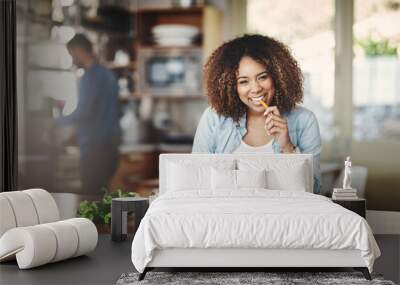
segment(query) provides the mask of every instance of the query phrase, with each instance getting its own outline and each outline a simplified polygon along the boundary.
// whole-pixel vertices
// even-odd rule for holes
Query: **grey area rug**
[[[159,285],[168,284],[176,285],[193,284],[211,284],[215,285],[220,284],[224,285],[241,284],[268,284],[274,285],[281,284],[285,285],[300,284],[319,284],[338,285],[357,284],[396,285],[392,281],[384,280],[382,276],[378,275],[372,275],[373,281],[366,280],[361,272],[270,272],[148,272],[144,280],[138,281],[139,273],[132,273],[122,274],[116,284],[118,285],[155,284]]]

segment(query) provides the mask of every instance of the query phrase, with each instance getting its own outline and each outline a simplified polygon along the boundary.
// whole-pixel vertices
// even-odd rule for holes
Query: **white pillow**
[[[168,175],[166,181],[167,191],[174,191],[197,190],[211,190],[211,168],[220,169],[234,169],[235,165],[235,161],[233,160],[225,161],[227,160],[213,160],[201,161],[195,160],[185,159],[183,160],[179,160],[169,161],[167,164],[167,173]]]
[[[236,170],[226,169],[220,169],[212,168],[211,173],[211,189],[214,190],[222,189],[229,190],[235,190],[236,188]]]
[[[306,192],[307,186],[307,181],[305,173],[305,163],[299,163],[292,166],[294,167],[288,171],[281,170],[277,169],[269,170],[267,176],[268,184],[268,188],[275,190],[280,190],[301,191]]]
[[[265,170],[240,170],[218,169],[212,168],[211,173],[211,188],[214,190],[237,190],[243,188],[266,188],[267,185],[266,180],[267,179]]]
[[[310,188],[308,184],[310,183],[308,178],[310,169],[309,168],[304,160],[296,160],[280,158],[280,159],[263,160],[257,159],[238,159],[238,170],[249,170],[266,169],[267,173],[267,186],[266,188],[274,190],[306,191]]]
[[[267,188],[267,171],[264,169],[260,170],[236,170],[237,180],[236,178],[238,188]]]
[[[173,163],[169,164],[168,172],[169,176],[167,182],[168,183],[167,188],[171,191],[181,191],[199,189],[208,189],[211,187],[210,180],[210,167],[204,167],[194,166],[188,167],[184,165]]]

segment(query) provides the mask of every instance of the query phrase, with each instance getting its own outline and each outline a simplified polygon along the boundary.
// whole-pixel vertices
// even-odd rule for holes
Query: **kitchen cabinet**
[[[110,43],[105,46],[105,64],[112,69],[119,79],[128,78],[128,83],[129,94],[119,93],[125,112],[135,110],[136,121],[141,121],[138,110],[142,109],[143,97],[150,97],[152,101],[153,115],[151,120],[158,138],[153,140],[151,145],[139,144],[121,147],[121,155],[118,168],[112,180],[110,187],[112,191],[119,189],[136,192],[145,195],[152,187],[157,187],[158,169],[158,157],[160,153],[174,152],[191,152],[191,145],[181,145],[159,144],[162,136],[158,134],[168,134],[173,131],[185,135],[191,135],[197,124],[197,119],[189,120],[186,116],[197,118],[201,116],[192,112],[202,112],[206,101],[201,80],[198,94],[194,96],[187,96],[185,92],[169,94],[156,94],[139,88],[140,82],[146,75],[146,67],[140,56],[144,50],[153,50],[155,55],[159,52],[165,53],[165,51],[179,54],[188,49],[197,51],[201,54],[199,65],[200,74],[203,65],[208,56],[216,47],[222,43],[222,13],[214,7],[205,5],[205,6],[158,8],[139,8],[131,11],[133,19],[132,33],[133,37],[131,42],[126,42],[125,47]],[[191,44],[186,46],[172,45],[166,45],[160,46],[154,39],[152,30],[155,26],[164,24],[181,24],[190,25],[198,28],[199,32]],[[158,110],[161,105],[165,105],[165,111],[171,120],[170,124],[165,128],[156,125]],[[117,65],[113,59],[119,50],[123,50],[130,55],[129,63],[125,65]],[[185,111],[187,102],[191,105],[196,104],[190,107],[191,112]],[[128,132],[131,128],[127,127],[124,131]],[[110,41],[117,40],[110,37]],[[141,133],[145,130],[140,128]]]
[[[149,196],[158,190],[158,179],[159,175],[158,171],[159,157],[160,153],[190,153],[192,146],[184,144],[138,144],[134,145],[124,145],[120,147],[121,156],[117,170],[111,182],[110,188],[112,192],[120,189],[127,191],[135,192],[142,196]]]
[[[107,66],[111,68],[117,76],[121,85],[125,85],[128,80],[128,92],[120,92],[121,103],[125,114],[134,113],[136,122],[142,123],[143,110],[149,109],[152,114],[150,120],[157,132],[163,133],[172,131],[187,135],[193,135],[199,118],[207,103],[201,78],[202,67],[208,56],[216,47],[222,43],[222,13],[215,7],[207,5],[186,7],[186,8],[177,7],[143,8],[130,9],[133,18],[132,29],[133,38],[130,42],[125,42],[125,46],[114,44],[106,44],[104,49],[108,60],[115,58],[117,50],[125,50],[130,56],[130,63],[125,66],[121,66],[112,62],[107,62]],[[149,72],[143,55],[150,51],[150,60],[160,54],[174,57],[170,54],[187,54],[189,50],[200,54],[200,59],[197,63],[185,68],[183,73],[187,78],[194,77],[199,83],[186,85],[192,92],[187,92],[183,87],[181,90],[169,88],[167,93],[165,86],[157,88],[158,92],[146,87],[139,87],[148,81],[146,77]],[[191,44],[186,46],[160,45],[154,40],[152,29],[156,26],[164,24],[181,24],[195,26],[200,32]],[[167,127],[160,127],[157,123],[162,112],[169,119]],[[166,75],[162,72],[158,72],[158,77]],[[130,131],[127,123],[125,132]],[[118,40],[110,37],[110,41]],[[188,83],[194,80],[187,80]],[[146,133],[143,137],[148,137]],[[186,110],[190,109],[190,113]]]
[[[144,180],[149,179],[153,179],[158,177],[158,155],[156,147],[152,145],[135,145],[130,147],[122,146],[120,149],[120,158],[118,166],[110,185],[111,192],[119,189],[126,191],[135,192],[137,186]]]
[[[187,92],[176,92],[172,94],[153,94],[150,89],[140,88],[144,83],[149,81],[147,77],[149,72],[149,66],[143,66],[147,63],[141,57],[142,54],[153,54],[155,59],[158,54],[184,54],[190,52],[194,53],[198,51],[200,53],[199,72],[201,73],[203,65],[206,59],[217,46],[222,43],[222,13],[216,8],[212,6],[207,5],[203,6],[195,6],[184,8],[177,7],[163,8],[139,9],[132,12],[134,19],[134,31],[135,37],[132,43],[127,46],[130,50],[133,59],[129,69],[131,72],[133,81],[130,96],[122,96],[123,100],[139,100],[145,96],[150,96],[154,99],[160,99],[173,100],[173,104],[178,104],[182,101],[175,101],[174,98],[197,100],[205,100],[201,85],[195,96],[185,96]],[[188,25],[197,28],[200,32],[193,40],[191,44],[185,45],[163,44],[162,46],[157,43],[152,32],[153,28],[160,25],[170,25],[168,24],[181,25]],[[186,67],[189,72],[194,68]]]

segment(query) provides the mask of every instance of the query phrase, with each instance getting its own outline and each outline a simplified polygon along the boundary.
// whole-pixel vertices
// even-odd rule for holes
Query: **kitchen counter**
[[[192,145],[188,144],[166,144],[160,143],[162,144],[129,144],[121,145],[119,148],[121,154],[128,154],[134,152],[150,152],[171,153],[190,153],[192,149]]]
[[[190,143],[189,145],[185,144],[159,144],[158,146],[158,150],[162,153],[191,153],[192,151],[192,146]]]
[[[128,154],[134,152],[152,152],[157,151],[157,144],[124,144],[119,147],[119,150],[121,154]]]
[[[138,144],[125,144],[120,146],[119,149],[121,154],[128,154],[134,152],[156,152],[165,153],[163,152],[172,153],[191,153],[192,149],[192,144],[171,144],[161,143],[157,144],[147,143],[149,144],[143,143]],[[338,174],[342,168],[341,164],[334,162],[321,162],[320,165],[322,175],[329,174]]]
[[[159,144],[133,144],[129,144],[121,145],[120,148],[121,159],[118,173],[120,178],[119,180],[114,177],[113,189],[121,188],[124,189],[133,189],[135,188],[133,184],[130,186],[126,184],[128,180],[135,181],[139,181],[145,179],[156,178],[158,175],[158,158],[160,153],[191,153],[192,149],[192,144],[167,144],[163,143]],[[342,169],[342,165],[340,163],[330,162],[321,162],[321,194],[325,196],[330,196],[334,185],[339,174]]]

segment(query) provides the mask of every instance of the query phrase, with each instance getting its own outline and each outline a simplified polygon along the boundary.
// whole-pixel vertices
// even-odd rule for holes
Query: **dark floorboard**
[[[19,270],[16,261],[0,264],[0,285],[23,284],[115,284],[122,273],[134,271],[130,256],[130,250],[132,238],[124,242],[116,243],[111,241],[110,235],[99,235],[99,241],[96,250],[86,256],[83,256],[26,270]]]
[[[16,261],[0,264],[0,285],[29,284],[37,285],[48,284],[115,284],[122,273],[135,271],[130,258],[130,249],[132,241],[132,237],[125,241],[120,243],[112,242],[109,235],[100,235],[98,244],[96,250],[87,256],[83,256],[27,270],[19,270]],[[376,239],[383,255],[377,260],[373,272],[382,274],[388,279],[397,283],[400,269],[399,261],[400,247],[400,236],[391,235],[377,235]],[[309,271],[313,272],[318,271],[349,271],[349,268],[287,268],[275,269],[270,268],[264,271]],[[206,268],[198,269],[193,271],[203,271],[216,270]],[[158,269],[161,271],[174,271],[174,269]],[[224,268],[226,269],[219,268],[223,271],[229,271],[234,269]],[[194,269],[187,269],[181,268],[182,271],[190,271]],[[251,271],[259,271],[259,269],[245,269]]]

